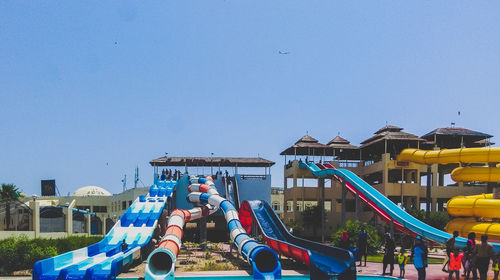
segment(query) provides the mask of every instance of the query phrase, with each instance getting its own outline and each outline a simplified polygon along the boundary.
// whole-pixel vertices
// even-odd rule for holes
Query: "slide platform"
[[[204,178],[192,176],[190,180],[191,184],[188,188],[189,193],[187,200],[197,206],[189,210],[179,209],[174,210],[168,220],[168,225],[163,238],[160,242],[157,249],[151,253],[148,258],[145,273],[145,280],[167,280],[174,279],[175,267],[176,259],[182,244],[183,228],[186,223],[212,214],[221,209],[225,217],[230,234],[231,239],[237,247],[240,254],[252,267],[254,279],[281,279],[281,266],[277,254],[268,247],[251,238],[243,228],[234,205],[228,200],[220,195],[217,190],[211,176],[208,176]]]
[[[320,178],[336,176],[348,182],[373,202],[393,219],[399,223],[404,227],[415,234],[421,235],[424,238],[436,242],[444,244],[452,235],[446,232],[437,229],[428,225],[412,216],[404,210],[400,208],[389,199],[352,172],[345,169],[340,169],[328,168],[322,169],[318,167],[313,163],[301,163],[301,167],[306,168],[311,171],[313,175]],[[466,247],[467,238],[458,237],[455,242],[456,246],[461,248]],[[491,242],[490,244],[493,245],[495,252],[500,252],[500,243]]]
[[[115,279],[125,265],[129,264],[141,257],[141,251],[149,242],[165,205],[170,202],[176,181],[159,181],[149,189],[148,194],[137,198],[116,223],[113,227],[101,241],[93,245],[36,262],[34,266],[32,280],[89,279]],[[126,249],[122,250],[121,244],[124,240],[128,245]]]
[[[310,267],[311,271],[311,279],[330,279],[333,277],[338,277],[336,279],[356,279],[356,267],[352,254],[346,250],[299,238],[290,234],[272,208],[266,201],[255,200],[253,201],[244,201],[240,207],[239,216],[241,223],[249,234],[252,230],[252,226],[257,225],[261,230],[263,236],[269,246],[273,249],[287,256],[301,261]]]

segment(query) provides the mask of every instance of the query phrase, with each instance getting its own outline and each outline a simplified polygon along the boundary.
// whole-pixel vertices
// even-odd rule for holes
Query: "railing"
[[[243,180],[266,180],[267,176],[268,175],[240,175],[240,178]]]
[[[362,162],[358,161],[340,160],[342,161],[337,161],[339,168],[356,168],[361,166]]]
[[[375,163],[375,161],[373,160],[366,160],[368,161],[364,161],[363,164],[365,166],[369,166]]]

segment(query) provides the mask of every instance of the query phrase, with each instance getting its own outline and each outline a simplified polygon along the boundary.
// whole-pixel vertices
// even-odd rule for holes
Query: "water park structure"
[[[238,248],[239,253],[252,265],[254,279],[281,279],[281,268],[277,252],[299,260],[310,266],[311,276],[317,279],[329,279],[334,276],[340,279],[356,279],[356,271],[352,254],[345,250],[297,238],[289,233],[267,202],[270,199],[247,199],[241,188],[246,183],[240,184],[225,177],[224,185],[218,187],[225,192],[224,196],[219,193],[215,180],[210,176],[196,176],[185,173],[176,181],[164,181],[159,179],[159,175],[155,172],[155,182],[146,195],[138,197],[102,241],[94,245],[37,262],[34,267],[33,279],[115,279],[123,268],[149,251],[149,242],[156,234],[153,229],[160,227],[161,220],[168,219],[163,236],[157,247],[147,258],[146,279],[174,279],[176,258],[182,243],[184,225],[188,222],[213,216],[220,210],[230,237]],[[185,199],[195,206],[190,210],[179,208],[172,211],[175,205],[183,205],[178,196],[184,186],[188,194]],[[258,242],[250,235],[258,236],[260,231],[269,247]],[[232,201],[239,200],[243,201],[239,204],[246,209],[238,211]],[[256,180],[247,176],[241,180]],[[217,171],[215,176],[221,174]]]
[[[462,166],[456,168],[451,172],[451,177],[455,182],[472,181],[477,181],[493,183],[500,182],[500,167],[496,167],[500,159],[500,148],[489,147],[485,148],[470,148],[448,149],[427,151],[416,149],[404,149],[398,157],[398,161],[412,162],[429,165],[430,164],[441,164],[460,163]],[[447,210],[450,215],[463,218],[456,218],[449,222],[445,229],[449,232],[459,231],[461,237],[465,237],[471,232],[477,233],[478,235],[487,234],[491,240],[500,241],[500,224],[492,221],[500,217],[500,200],[498,196],[498,187],[493,187],[493,193],[468,196],[457,196],[450,199],[447,204]]]
[[[417,148],[429,150],[459,148],[462,144],[466,147],[480,147],[489,146],[491,135],[463,128],[451,127],[435,129],[420,137],[404,131],[401,127],[388,125],[375,132],[373,136],[363,141],[360,146],[356,146],[338,135],[325,145],[307,134],[293,145],[281,152],[285,159],[284,172],[284,208],[283,218],[285,222],[294,221],[301,222],[305,208],[324,204],[326,222],[314,230],[321,231],[322,237],[329,236],[335,231],[338,224],[344,224],[346,220],[358,220],[380,224],[386,220],[376,213],[352,192],[342,193],[342,184],[336,179],[316,177],[306,169],[300,167],[300,163],[306,161],[327,162],[336,168],[346,169],[354,173],[398,205],[407,209],[421,209],[429,205],[429,211],[444,211],[447,201],[458,195],[474,195],[491,192],[491,186],[483,182],[460,182],[453,184],[451,180],[451,173],[459,164],[432,164],[429,171],[426,165],[410,162],[397,162],[397,155],[406,148]],[[432,186],[432,196],[427,204],[427,178]],[[308,229],[308,235],[313,236],[313,229]]]
[[[309,266],[311,279],[356,279],[356,268],[352,252],[293,236],[270,205],[270,167],[275,163],[259,158],[209,158],[163,157],[150,162],[154,169],[154,183],[145,195],[138,196],[100,243],[38,262],[34,266],[33,279],[114,279],[126,265],[147,254],[146,279],[174,279],[177,256],[181,247],[186,223],[197,221],[200,241],[207,240],[207,219],[212,219],[217,224],[222,224],[237,247],[240,254],[251,266],[254,279],[281,279],[281,266],[278,254],[297,260]],[[302,181],[307,176],[316,180],[319,186],[316,205],[327,205],[325,197],[328,182],[342,195],[340,208],[328,212],[340,212],[342,223],[347,219],[347,195],[354,197],[356,218],[369,214],[375,215],[394,229],[438,243],[443,243],[452,235],[432,227],[410,215],[404,210],[403,179],[412,181],[427,165],[439,169],[438,164],[474,164],[450,172],[452,178],[462,183],[476,177],[456,177],[480,175],[483,182],[495,182],[496,164],[500,148],[468,148],[441,150],[421,150],[417,148],[403,149],[409,142],[418,147],[431,144],[401,132],[400,128],[386,127],[378,131],[370,143],[383,144],[385,154],[378,155],[372,151],[371,157],[380,156],[378,162],[362,160],[349,160],[354,157],[363,158],[363,153],[371,150],[361,150],[339,136],[329,142],[330,148],[325,147],[312,137],[306,135],[293,146],[283,152],[285,156],[292,150],[294,154],[294,160],[287,163],[284,170],[296,175],[302,173]],[[495,235],[496,225],[490,223],[497,215],[490,208],[497,205],[492,195],[474,195],[451,198],[447,205],[451,214],[459,216],[473,216],[475,220],[460,218],[449,223],[447,230],[459,227],[464,235],[472,228],[480,234],[483,227],[488,234]],[[373,176],[362,177],[349,169],[380,167],[380,160],[395,169],[399,166],[401,198],[399,203],[382,192],[387,190],[387,185],[372,184],[363,179],[374,180]],[[159,180],[160,167],[185,166],[185,172],[175,180]],[[264,167],[264,174],[240,174],[238,168]],[[157,228],[162,228],[161,240],[153,249],[149,241],[158,234],[153,231]],[[382,180],[398,178],[388,169],[381,173]],[[456,242],[457,246],[464,247],[467,239],[459,237]],[[500,243],[493,244],[495,252],[500,252]],[[223,167],[234,167],[231,176]],[[417,190],[427,192],[427,187],[420,186]],[[390,149],[394,151],[401,149],[401,153],[393,155]],[[265,191],[247,191],[254,187]],[[361,213],[361,201],[367,213]],[[307,153],[304,159],[299,157],[301,153]],[[321,222],[323,235],[325,225]],[[428,166],[426,175],[431,174]],[[308,206],[302,200],[302,207]],[[257,239],[262,235],[261,244]],[[293,184],[298,184],[295,176]],[[329,155],[335,160],[329,161]],[[191,166],[191,175],[187,170]]]

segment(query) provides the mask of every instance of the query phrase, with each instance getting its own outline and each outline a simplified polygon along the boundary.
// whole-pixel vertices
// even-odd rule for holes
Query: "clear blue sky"
[[[283,186],[281,151],[307,132],[322,142],[327,142],[339,133],[356,145],[387,123],[402,126],[409,132],[421,135],[450,123],[499,136],[500,88],[500,1],[263,1],[220,0],[216,1],[0,1],[0,182],[15,183],[27,194],[39,193],[41,179],[55,178],[62,195],[85,185],[99,185],[115,193],[120,191],[122,175],[127,174],[131,180],[136,164],[140,167],[142,180],[149,185],[152,180],[152,169],[147,162],[168,152],[172,155],[201,156],[260,156],[278,162],[272,172],[274,186]]]

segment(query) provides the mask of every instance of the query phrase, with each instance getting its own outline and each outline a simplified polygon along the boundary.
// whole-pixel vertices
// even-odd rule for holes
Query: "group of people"
[[[362,266],[362,261],[364,257],[364,266],[366,266],[367,257],[368,253],[368,242],[369,236],[365,228],[363,227],[358,234],[357,244],[357,248],[352,248],[349,236],[346,231],[343,231],[341,236],[340,239],[340,245],[339,247],[349,251],[353,252],[355,256],[360,262],[359,266]]]
[[[161,174],[160,179],[161,181],[168,180],[179,180],[182,174],[180,170],[176,170],[172,171],[172,169],[163,169]]]
[[[449,273],[448,279],[450,280],[454,277],[458,280],[460,275],[460,270],[463,266],[463,276],[468,280],[472,274],[473,279],[477,279],[478,271],[480,280],[487,280],[487,274],[489,269],[490,261],[492,261],[492,271],[494,271],[494,279],[497,280],[499,273],[499,261],[500,255],[494,253],[492,245],[488,244],[488,235],[481,235],[481,244],[476,244],[476,234],[472,232],[468,234],[468,238],[466,246],[462,251],[457,247],[455,245],[455,241],[459,234],[458,230],[453,232],[453,237],[446,241],[446,258],[443,264],[442,271]]]
[[[418,272],[418,279],[422,280],[426,278],[426,273],[428,250],[426,243],[423,241],[421,236],[417,236],[411,251],[411,256],[407,256],[405,249],[401,248],[397,256],[397,260],[400,270],[400,278],[405,278],[405,267],[409,259],[412,259],[415,267]],[[370,237],[365,228],[362,228],[358,235],[357,244],[357,248],[351,247],[349,235],[346,231],[343,231],[340,240],[340,247],[353,252],[356,260],[359,260],[359,266],[363,266],[363,258],[364,260],[364,266],[366,266],[368,251],[368,241]],[[386,232],[384,236],[383,275],[393,275],[395,256],[394,254],[396,249],[394,239],[390,233]],[[390,271],[386,273],[388,267]]]
[[[453,237],[446,241],[446,256],[442,270],[448,273],[448,279],[450,280],[454,277],[458,280],[460,279],[460,271],[463,267],[463,276],[468,280],[472,274],[473,280],[478,279],[478,273],[480,280],[486,280],[491,261],[495,280],[498,280],[499,272],[500,254],[494,254],[493,246],[488,243],[488,235],[481,235],[481,243],[476,244],[476,234],[473,232],[469,233],[466,247],[462,249],[455,246],[455,240],[459,235],[458,231],[454,231]],[[396,259],[399,265],[400,271],[400,278],[405,278],[405,266],[409,260],[413,260],[414,266],[418,273],[418,279],[422,280],[426,279],[426,269],[428,266],[428,248],[421,236],[417,236],[411,250],[411,256],[407,255],[405,249],[401,248]],[[347,232],[343,230],[340,240],[340,247],[353,252],[356,260],[359,260],[359,266],[362,266],[364,256],[364,266],[366,266],[366,262],[368,251],[368,243],[369,235],[363,227],[358,234],[357,248],[351,247],[349,236]],[[384,236],[383,275],[393,275],[396,248],[394,239],[388,231]],[[389,267],[389,273],[385,272]]]
[[[413,264],[418,273],[418,279],[422,280],[426,279],[426,269],[428,265],[428,249],[427,245],[423,240],[420,235],[415,238],[415,240],[411,250],[411,255],[406,254],[406,250],[403,248],[401,248],[397,257],[397,261],[399,265],[400,273],[399,278],[405,278],[406,266],[407,262],[411,259],[413,262]],[[384,246],[383,267],[383,271],[382,275],[388,275],[392,276],[394,268],[394,259],[395,261],[394,252],[396,251],[394,239],[390,232],[386,232],[384,236]],[[389,265],[390,269],[390,273],[386,273],[386,270]]]

